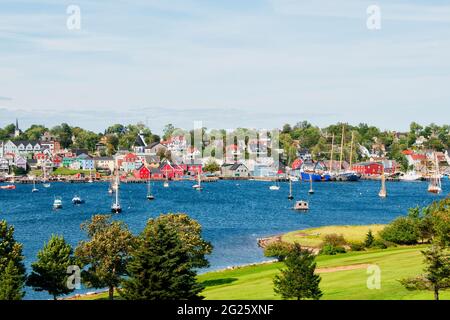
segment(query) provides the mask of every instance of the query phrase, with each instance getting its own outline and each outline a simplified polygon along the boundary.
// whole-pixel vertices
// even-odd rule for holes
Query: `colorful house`
[[[149,169],[147,167],[143,166],[138,170],[135,170],[134,173],[134,177],[138,179],[145,180],[146,180],[150,179],[151,173]]]
[[[365,175],[381,175],[383,172],[383,165],[382,163],[374,162],[361,162],[363,163],[358,163],[353,165],[352,168],[355,172]]]
[[[80,154],[76,159],[80,164],[80,169],[85,170],[94,170],[94,159],[90,156],[87,154]]]
[[[128,172],[132,172],[137,169],[137,167],[138,157],[133,153],[129,153],[125,155],[121,163],[121,167],[123,171]]]

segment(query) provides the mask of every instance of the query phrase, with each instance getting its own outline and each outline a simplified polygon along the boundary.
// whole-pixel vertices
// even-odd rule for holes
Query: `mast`
[[[340,156],[339,169],[341,172],[342,168],[343,155],[344,143],[344,137],[345,129],[345,125],[343,125],[342,130],[341,147]]]
[[[351,171],[352,166],[353,156],[353,152],[354,136],[354,131],[352,131],[351,149],[350,150],[350,160],[349,167]]]
[[[384,164],[383,166],[382,176],[381,183],[381,189],[379,193],[379,196],[383,198],[387,196],[386,186],[386,182],[385,171]]]
[[[334,149],[334,144],[335,136],[333,133],[332,140],[331,152],[330,163],[330,172],[333,172],[333,165]]]

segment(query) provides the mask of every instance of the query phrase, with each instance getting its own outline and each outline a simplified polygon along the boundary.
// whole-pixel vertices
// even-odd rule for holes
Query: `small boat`
[[[85,201],[80,197],[76,195],[75,195],[72,200],[72,202],[74,205],[81,204],[85,203]]]
[[[164,188],[168,188],[169,186],[169,185],[168,181],[165,181],[163,185]]]
[[[200,173],[198,171],[197,178],[197,184],[193,185],[193,188],[197,190],[197,191],[201,191],[202,190],[201,181]]]
[[[111,212],[114,213],[118,213],[122,212],[122,209],[119,200],[119,191],[120,187],[119,172],[119,168],[116,162],[116,171],[115,190],[115,201],[112,205],[111,208]]]
[[[399,177],[400,182],[401,181],[405,181],[407,182],[412,181],[416,181],[421,179],[422,178],[421,175],[420,175],[414,171],[408,171],[405,173],[401,173]]]
[[[33,186],[32,193],[33,193],[40,191],[36,188],[36,184],[34,179],[33,181]]]
[[[7,185],[3,186],[0,186],[0,189],[7,190],[12,190],[16,189],[16,186],[14,185]]]
[[[54,204],[53,202],[53,207],[54,209],[58,209],[62,208],[63,204],[62,206],[62,199],[59,197],[55,197]]]
[[[148,181],[147,196],[146,195],[147,200],[154,200],[155,198],[151,192],[151,185],[150,178]]]
[[[280,188],[280,186],[277,179],[276,182],[276,183],[268,188],[273,191],[278,191]]]
[[[309,203],[306,201],[301,200],[296,202],[293,209],[299,211],[305,211],[309,210]]]
[[[313,184],[313,180],[310,174],[310,180],[309,178],[310,184],[310,188],[308,192],[310,194],[314,194]]]
[[[428,192],[436,194],[440,194],[442,191],[441,176],[439,167],[439,163],[437,157],[435,157],[434,166],[434,171],[431,176],[428,188]]]
[[[293,200],[294,198],[292,192],[292,180],[290,177],[289,182],[289,193],[288,198],[289,200]]]
[[[387,196],[386,183],[386,179],[384,169],[383,167],[383,171],[381,179],[381,188],[379,192],[379,197],[382,198],[386,198]]]
[[[44,183],[43,186],[45,188],[50,188],[51,184],[47,183]]]

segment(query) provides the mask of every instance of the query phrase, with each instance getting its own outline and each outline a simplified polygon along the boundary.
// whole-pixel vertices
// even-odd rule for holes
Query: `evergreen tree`
[[[373,243],[374,243],[375,239],[373,235],[372,230],[369,230],[367,234],[364,242],[364,246],[367,248],[368,248],[372,247]]]
[[[59,236],[53,235],[48,243],[44,245],[43,249],[38,252],[37,257],[37,261],[32,264],[32,272],[27,281],[27,285],[33,287],[34,290],[39,291],[47,291],[55,300],[58,296],[70,293],[74,290],[67,287],[67,281],[69,276],[67,273],[67,268],[75,263],[72,255],[73,251],[71,246],[67,244],[64,238]]]
[[[7,299],[11,298],[16,299],[20,299],[24,296],[23,289],[24,283],[26,278],[25,273],[25,267],[23,263],[22,245],[14,240],[14,226],[8,226],[6,221],[2,220],[0,223],[0,287],[1,295],[0,299]]]
[[[154,221],[150,220],[140,238],[139,244],[133,254],[127,268],[129,278],[122,281],[122,289],[120,293],[125,299],[132,300],[159,300],[202,299],[199,294],[202,289],[201,285],[196,282],[196,273],[192,268],[192,264],[188,249],[183,244],[179,237],[176,229],[172,227],[165,221],[155,219]]]
[[[13,260],[9,260],[8,264],[0,276],[0,300],[21,300],[24,295],[23,287],[24,287],[24,278],[23,270],[19,267],[14,264]]]
[[[299,244],[295,243],[285,260],[286,269],[281,270],[281,274],[276,276],[274,280],[274,289],[275,293],[280,294],[283,299],[290,299],[294,298],[298,300],[305,299],[313,299],[318,300],[322,295],[319,285],[321,279],[319,275],[314,274],[316,266],[314,255],[308,250],[303,250]]]
[[[408,278],[399,281],[409,290],[428,290],[434,292],[434,300],[439,300],[439,291],[450,288],[450,256],[446,251],[445,247],[438,243],[434,243],[430,248],[422,252],[425,258],[425,262],[427,266],[425,270],[425,274],[412,278]]]
[[[75,256],[81,265],[88,266],[88,269],[82,272],[83,283],[90,287],[99,288],[103,288],[107,287],[109,290],[109,299],[112,300],[114,296],[114,288],[120,284],[121,279],[126,273],[126,266],[135,241],[134,237],[123,222],[119,221],[111,221],[111,216],[95,215],[89,223],[82,224],[82,229],[86,231],[89,237],[89,241],[81,241],[75,250]]]

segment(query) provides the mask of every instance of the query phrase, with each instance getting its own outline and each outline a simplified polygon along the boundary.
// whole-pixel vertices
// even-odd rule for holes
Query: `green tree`
[[[26,277],[25,274],[25,267],[23,263],[22,245],[14,240],[14,226],[8,226],[6,221],[2,220],[0,223],[0,300],[8,300],[12,299],[15,300],[21,299],[24,295],[23,289]]]
[[[429,290],[433,292],[435,300],[439,300],[439,294],[441,290],[448,289],[450,288],[450,256],[446,251],[445,247],[440,244],[433,244],[430,248],[422,252],[425,258],[426,267],[425,270],[425,274],[421,275],[417,277],[404,279],[400,281],[408,290]]]
[[[305,299],[311,299],[318,300],[322,295],[319,285],[321,279],[319,275],[315,274],[316,265],[314,255],[308,250],[303,250],[299,244],[295,243],[292,249],[287,256],[285,260],[286,269],[281,270],[281,274],[276,276],[274,280],[274,289],[275,293],[280,294],[283,299],[290,299],[294,298],[298,300]]]
[[[372,232],[372,230],[369,230],[367,234],[364,242],[364,246],[367,248],[373,247],[371,246],[374,244],[375,238]]]
[[[209,263],[205,256],[212,253],[213,247],[211,243],[202,239],[202,226],[195,220],[190,218],[187,214],[179,213],[170,213],[168,214],[163,214],[155,219],[150,219],[147,223],[147,227],[155,224],[164,223],[170,228],[177,232],[179,239],[189,255],[192,267],[197,268],[204,268],[209,266]]]
[[[264,256],[267,257],[271,257],[276,258],[279,262],[284,261],[292,249],[292,245],[286,242],[278,241],[280,242],[274,242],[267,245],[264,249]]]
[[[7,265],[3,272],[1,273],[0,278],[0,300],[21,300],[25,294],[23,290],[24,284],[24,274],[22,273],[21,268],[17,267],[11,259]]]
[[[210,159],[206,164],[203,170],[206,172],[215,172],[220,170],[220,166],[219,165],[214,159]]]
[[[36,291],[47,291],[56,300],[58,296],[67,294],[73,291],[73,289],[69,289],[67,285],[68,276],[67,269],[69,266],[74,265],[73,251],[71,246],[65,240],[63,236],[52,235],[51,239],[44,246],[37,254],[37,260],[32,265],[32,273],[28,276],[27,285],[32,287]]]
[[[127,268],[129,278],[123,280],[121,294],[125,299],[132,300],[177,300],[184,299],[191,300],[202,299],[199,295],[202,289],[201,285],[196,282],[196,274],[192,267],[192,263],[189,251],[180,239],[179,234],[176,229],[172,227],[165,221],[156,219],[148,223],[139,240],[139,244],[133,254]]]
[[[80,242],[75,250],[75,256],[83,266],[87,266],[88,270],[83,270],[82,275],[83,281],[88,287],[101,288],[107,287],[109,290],[109,299],[113,300],[114,294],[114,290],[120,283],[121,279],[126,273],[126,265],[129,259],[132,248],[135,243],[135,239],[124,223],[120,221],[112,221],[111,216],[95,215],[90,222],[84,223],[80,227],[88,234],[89,240]]]

